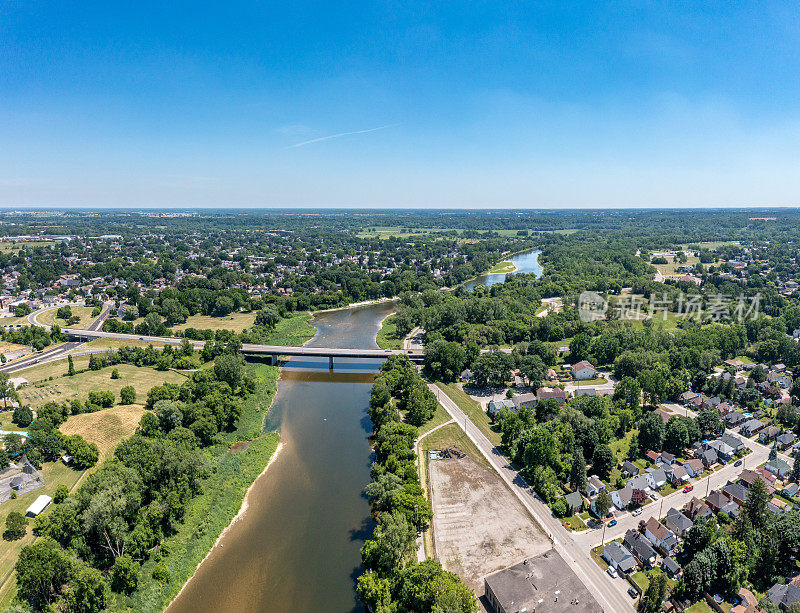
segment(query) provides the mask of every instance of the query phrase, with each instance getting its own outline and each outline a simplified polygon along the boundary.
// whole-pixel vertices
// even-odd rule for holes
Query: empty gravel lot
[[[549,539],[497,475],[467,456],[461,459],[432,460],[429,465],[434,515],[433,526],[436,557],[446,569],[458,573],[480,598],[484,593],[483,576],[548,550],[551,546]]]

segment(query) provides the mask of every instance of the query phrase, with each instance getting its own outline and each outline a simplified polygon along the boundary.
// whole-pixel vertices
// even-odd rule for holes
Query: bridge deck
[[[406,355],[413,361],[421,360],[424,356],[423,351],[417,349],[407,350],[362,349],[344,348],[306,347],[253,344],[242,344],[242,352],[246,354],[263,355],[273,355],[339,358],[383,359],[391,355]],[[141,341],[155,343],[180,344],[184,339],[172,337],[143,336],[99,331],[64,328],[63,332],[75,338],[84,339],[106,338],[126,341]],[[204,341],[190,341],[198,349],[204,347]]]

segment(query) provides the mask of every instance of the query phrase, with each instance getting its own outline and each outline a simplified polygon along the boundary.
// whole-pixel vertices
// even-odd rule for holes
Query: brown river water
[[[363,488],[368,483],[371,452],[367,439],[372,427],[366,412],[373,378],[380,364],[361,360],[337,360],[331,373],[326,359],[299,358],[288,361],[281,375],[276,396],[265,427],[280,432],[282,449],[267,472],[256,480],[249,494],[247,511],[227,532],[169,608],[169,613],[250,611],[351,613],[364,611],[354,592],[355,579],[361,571],[359,549],[373,529]],[[392,311],[392,305],[382,304],[319,314],[312,321],[318,332],[308,345],[373,349],[380,321]]]

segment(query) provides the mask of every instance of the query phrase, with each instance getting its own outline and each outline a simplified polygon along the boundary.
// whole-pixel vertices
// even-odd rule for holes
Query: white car
[[[613,567],[609,566],[607,569],[607,573],[613,578],[617,578],[618,577],[618,573],[617,572]]]
[[[632,515],[635,517],[637,517],[642,514],[643,510],[641,508],[637,508],[637,509],[633,511]]]

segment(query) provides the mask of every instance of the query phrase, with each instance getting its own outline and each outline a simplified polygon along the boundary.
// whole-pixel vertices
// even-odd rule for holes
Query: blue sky
[[[314,206],[491,208],[800,205],[800,14],[794,2],[427,2],[157,2],[114,3],[0,0],[0,206],[233,207]]]

